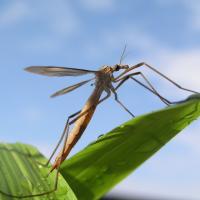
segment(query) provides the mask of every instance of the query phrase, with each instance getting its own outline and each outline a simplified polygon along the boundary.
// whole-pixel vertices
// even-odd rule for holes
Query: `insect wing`
[[[50,96],[52,97],[56,97],[62,95],[63,95],[76,89],[80,87],[85,84],[94,79],[95,78],[91,79],[90,79],[76,84],[63,89],[58,91],[55,93]]]
[[[74,68],[61,67],[51,66],[31,66],[24,69],[26,70],[26,71],[37,74],[48,76],[54,76],[58,77],[65,76],[78,76],[87,74],[92,73],[96,73],[96,71],[82,69]]]

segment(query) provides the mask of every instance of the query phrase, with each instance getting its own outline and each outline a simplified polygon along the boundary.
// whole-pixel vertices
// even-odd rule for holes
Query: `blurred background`
[[[23,71],[24,67],[32,65],[50,65],[74,67],[96,70],[103,65],[113,65],[119,62],[123,47],[127,44],[127,56],[122,63],[132,65],[144,61],[150,64],[183,86],[200,92],[200,2],[196,0],[133,0],[122,1],[110,0],[83,0],[79,1],[55,0],[32,1],[20,0],[0,0],[0,67],[1,71],[0,86],[1,98],[0,111],[0,142],[14,142],[18,141],[34,145],[47,156],[49,156],[63,129],[67,117],[81,108],[94,87],[88,85],[64,96],[49,100],[49,95],[60,89],[85,79],[85,77],[69,78],[51,78],[33,75]],[[199,132],[200,122],[195,121],[154,156],[110,192],[108,196],[116,196],[131,199],[138,197],[146,199],[182,199],[191,200],[200,199],[200,136]],[[111,97],[111,98],[99,106],[89,126],[71,154],[72,155],[97,138],[101,134],[105,133],[124,122],[130,119],[129,115],[120,108]],[[159,99],[133,82],[127,82],[118,92],[120,99],[136,116],[166,107]],[[190,93],[181,91],[169,83],[143,67],[140,69],[149,79],[162,95],[173,101],[185,99]]]

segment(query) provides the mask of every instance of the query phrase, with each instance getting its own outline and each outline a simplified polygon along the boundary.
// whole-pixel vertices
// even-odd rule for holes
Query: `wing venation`
[[[74,85],[67,87],[58,91],[50,96],[51,97],[56,97],[62,95],[63,95],[76,89],[87,83],[92,80],[94,79],[88,79],[90,80],[83,81]]]
[[[54,76],[58,77],[65,76],[78,76],[87,74],[92,73],[96,73],[96,71],[90,70],[81,69],[75,68],[62,67],[50,66],[32,66],[25,68],[26,71],[37,74],[49,76]]]

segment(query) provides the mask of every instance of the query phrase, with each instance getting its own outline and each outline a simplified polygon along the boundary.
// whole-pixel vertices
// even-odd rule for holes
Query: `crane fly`
[[[57,189],[58,177],[59,168],[62,162],[66,159],[69,154],[71,150],[78,141],[88,125],[94,113],[97,106],[98,105],[107,99],[113,94],[114,96],[114,100],[127,112],[134,118],[134,114],[118,99],[117,91],[127,80],[131,80],[139,84],[152,93],[158,97],[161,101],[167,105],[173,104],[175,102],[172,102],[160,95],[143,73],[140,71],[135,71],[143,66],[148,68],[165,79],[173,84],[180,89],[194,93],[199,93],[185,88],[184,88],[163,74],[153,67],[148,64],[144,62],[132,66],[126,65],[122,65],[120,60],[120,63],[113,66],[109,66],[105,65],[96,71],[83,69],[63,67],[49,66],[33,66],[25,68],[26,71],[37,74],[47,76],[53,77],[76,76],[80,76],[89,74],[93,74],[95,78],[88,79],[71,86],[65,88],[53,94],[51,97],[54,97],[66,94],[88,83],[93,80],[95,80],[95,87],[92,93],[86,102],[84,106],[80,111],[76,112],[68,117],[64,130],[61,136],[46,165],[48,165],[56,152],[62,141],[64,140],[64,144],[62,149],[59,153],[54,162],[50,171],[51,172],[55,169],[57,169],[55,184],[54,189],[50,191],[38,194],[33,194],[25,196],[12,196],[14,195],[3,193],[6,195],[17,198],[23,198],[28,197],[39,196],[51,193]],[[145,81],[143,82],[139,81],[136,77],[140,77]],[[74,125],[69,134],[69,129],[71,124],[75,124]],[[114,72],[122,72],[115,77],[114,76]],[[103,92],[107,94],[103,97],[101,97]]]

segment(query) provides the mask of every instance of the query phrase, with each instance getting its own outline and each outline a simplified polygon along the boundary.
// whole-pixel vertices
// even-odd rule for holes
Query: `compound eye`
[[[115,66],[115,71],[119,71],[120,70],[120,66],[118,65]]]

